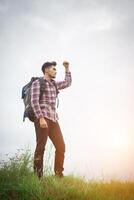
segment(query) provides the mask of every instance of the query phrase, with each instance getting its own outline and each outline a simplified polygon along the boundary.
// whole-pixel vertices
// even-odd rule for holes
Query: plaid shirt
[[[35,114],[35,115],[37,119],[45,117],[55,122],[59,119],[58,116],[58,114],[56,112],[56,99],[57,95],[55,86],[53,82],[54,81],[56,85],[58,90],[60,90],[66,88],[70,86],[72,81],[71,73],[70,71],[65,73],[65,79],[62,81],[56,81],[52,79],[50,80],[43,79],[46,81],[45,88],[45,90],[40,100],[39,101],[40,93],[40,85],[39,80],[37,80],[32,83],[31,90],[31,105]]]

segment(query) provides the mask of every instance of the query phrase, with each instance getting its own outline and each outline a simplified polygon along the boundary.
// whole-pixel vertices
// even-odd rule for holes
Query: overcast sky
[[[64,79],[64,68],[62,65],[63,60],[69,60],[73,79],[72,86],[69,88],[60,92],[60,103],[57,111],[60,117],[59,122],[61,126],[66,145],[65,174],[73,173],[75,174],[84,175],[88,178],[110,178],[114,177],[124,179],[134,179],[134,77],[134,11],[134,0],[85,0],[81,1],[71,0],[66,1],[42,0],[0,0],[0,73],[1,71],[0,86],[1,95],[0,102],[1,117],[0,136],[0,150],[1,156],[6,153],[14,153],[18,149],[23,148],[29,145],[33,153],[35,148],[35,136],[33,124],[27,120],[24,124],[22,120],[24,106],[21,97],[21,88],[28,82],[32,76],[42,76],[41,67],[44,62],[54,60],[58,63],[57,68],[57,76],[56,80],[60,80]],[[48,140],[48,150],[51,142]]]

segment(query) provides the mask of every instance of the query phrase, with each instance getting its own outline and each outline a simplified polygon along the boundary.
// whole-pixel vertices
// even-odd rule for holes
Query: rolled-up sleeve
[[[38,118],[38,119],[43,117],[43,114],[41,110],[39,102],[40,92],[40,84],[38,80],[37,80],[33,82],[31,88],[31,105],[35,114],[36,118]]]
[[[56,81],[57,89],[60,90],[66,88],[70,86],[72,82],[72,76],[70,70],[69,72],[65,72],[65,79],[62,81]]]

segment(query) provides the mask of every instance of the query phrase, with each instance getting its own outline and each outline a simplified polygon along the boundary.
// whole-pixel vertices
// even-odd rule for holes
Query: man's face
[[[46,69],[46,73],[52,78],[55,78],[56,76],[56,72],[57,74],[55,66],[51,65],[53,66],[50,66],[50,67]]]

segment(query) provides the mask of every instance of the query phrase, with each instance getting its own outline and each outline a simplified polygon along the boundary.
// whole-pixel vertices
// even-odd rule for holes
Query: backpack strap
[[[43,77],[41,77],[39,78],[40,88],[40,100],[44,92],[45,88],[45,81]]]
[[[45,88],[46,81],[44,81],[46,80],[42,77],[39,78],[40,86],[40,100],[44,92]],[[59,91],[56,84],[54,80],[52,78],[52,82],[56,89],[57,99],[58,100],[57,103],[57,108],[59,105],[59,98],[58,97]]]

